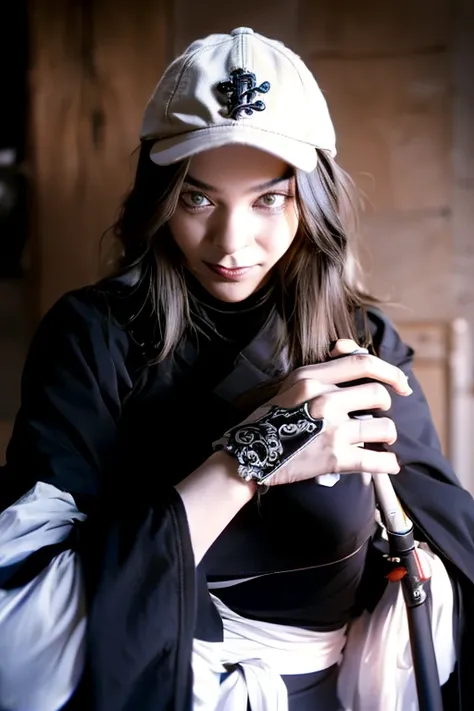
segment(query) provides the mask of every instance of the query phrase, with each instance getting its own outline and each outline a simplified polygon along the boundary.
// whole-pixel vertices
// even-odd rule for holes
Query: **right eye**
[[[181,193],[180,198],[181,202],[189,209],[197,209],[210,206],[212,204],[210,201],[203,193],[195,191],[189,191]]]

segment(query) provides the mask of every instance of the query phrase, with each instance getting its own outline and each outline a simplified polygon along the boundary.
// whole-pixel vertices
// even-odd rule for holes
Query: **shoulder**
[[[121,313],[115,302],[113,290],[108,290],[100,283],[69,291],[60,297],[49,309],[42,318],[33,336],[28,353],[27,364],[32,362],[49,370],[61,363],[96,369],[113,366],[118,370],[138,365],[138,356],[129,333],[121,321]]]
[[[405,364],[409,364],[413,359],[414,352],[412,348],[404,342],[392,320],[379,308],[373,306],[368,306],[361,310],[360,317],[360,322],[368,339],[375,353],[388,362],[401,366]]]
[[[51,325],[55,327],[61,327],[67,332],[73,332],[78,329],[91,328],[96,335],[101,331],[104,335],[127,338],[133,330],[129,327],[139,313],[144,312],[150,313],[149,294],[141,286],[137,275],[132,270],[120,276],[107,277],[93,284],[69,291],[62,295],[50,308],[43,318],[41,325]]]
[[[51,336],[54,332],[65,337],[79,337],[83,336],[94,337],[98,339],[108,337],[112,334],[119,338],[121,330],[118,320],[113,317],[110,301],[105,293],[95,284],[66,292],[50,307],[41,320],[36,333],[47,333]]]
[[[63,327],[65,331],[71,331],[81,325],[87,326],[105,322],[107,313],[105,301],[97,290],[95,285],[84,287],[66,292],[50,307],[41,320],[41,325],[47,325]]]
[[[94,350],[106,346],[113,359],[126,361],[131,371],[143,371],[156,361],[162,339],[159,321],[155,312],[148,282],[142,279],[136,271],[131,269],[121,275],[104,278],[97,283],[67,292],[54,304],[43,318],[35,338],[53,333],[62,340],[84,338],[83,345],[90,343]]]

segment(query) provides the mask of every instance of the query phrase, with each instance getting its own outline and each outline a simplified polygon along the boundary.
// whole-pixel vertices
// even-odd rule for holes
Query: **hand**
[[[340,339],[331,353],[332,360],[321,364],[299,368],[292,372],[283,383],[277,395],[264,406],[275,405],[291,408],[308,400],[311,416],[325,419],[325,429],[305,448],[300,451],[265,483],[270,486],[297,482],[330,472],[341,474],[355,472],[382,473],[397,474],[400,468],[394,453],[375,451],[361,447],[361,443],[375,443],[392,444],[397,438],[396,427],[388,416],[365,420],[357,420],[349,417],[349,413],[362,410],[389,410],[391,403],[391,398],[386,386],[391,386],[399,395],[408,396],[412,392],[405,375],[400,369],[372,355],[349,355],[359,346],[351,340]],[[255,420],[262,414],[261,407],[246,420]],[[363,384],[348,385],[346,384],[367,379],[371,381]],[[344,383],[345,387],[338,387]]]

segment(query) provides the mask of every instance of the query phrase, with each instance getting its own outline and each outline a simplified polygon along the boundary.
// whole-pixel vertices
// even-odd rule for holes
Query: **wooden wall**
[[[167,22],[164,2],[142,3],[105,0],[83,1],[40,0],[31,4],[32,51],[33,59],[31,78],[32,114],[32,158],[34,162],[36,217],[33,267],[37,275],[39,312],[43,313],[64,291],[94,280],[99,274],[98,246],[101,235],[113,222],[120,199],[130,184],[134,163],[132,154],[138,143],[138,134],[143,108],[166,62],[167,46]]]

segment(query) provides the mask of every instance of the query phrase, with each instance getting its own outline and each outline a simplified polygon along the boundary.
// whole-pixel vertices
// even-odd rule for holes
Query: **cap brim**
[[[287,163],[305,172],[310,172],[314,170],[317,164],[317,153],[314,147],[301,141],[252,127],[239,124],[234,125],[216,126],[197,130],[168,138],[160,139],[155,142],[150,151],[150,157],[153,162],[159,165],[169,165],[208,150],[232,144],[247,145],[271,154],[283,160]]]

